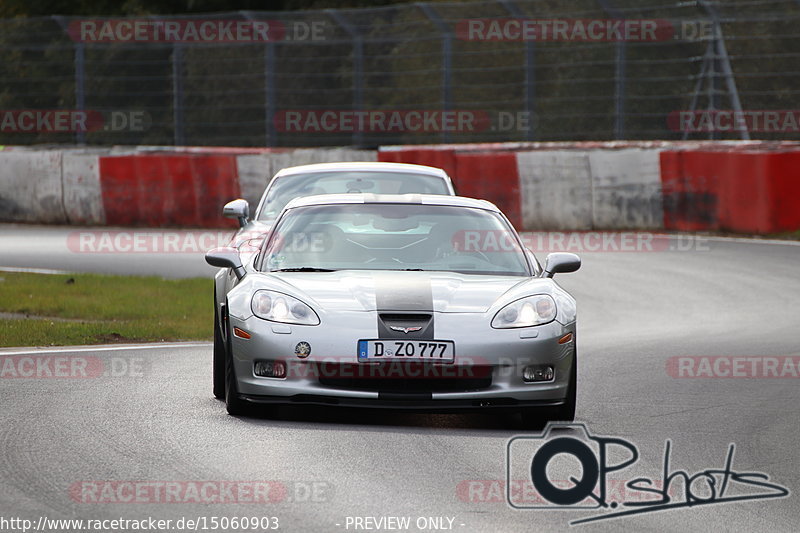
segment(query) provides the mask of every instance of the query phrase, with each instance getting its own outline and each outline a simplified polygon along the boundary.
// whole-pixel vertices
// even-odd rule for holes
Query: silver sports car
[[[386,162],[338,162],[311,164],[285,168],[276,173],[265,189],[251,220],[248,201],[241,199],[234,200],[225,205],[222,215],[239,220],[240,228],[230,244],[235,248],[248,241],[256,243],[269,229],[284,207],[293,199],[298,197],[323,194],[343,193],[405,194],[409,193],[455,195],[452,181],[444,170],[422,165]]]
[[[575,254],[551,253],[543,266],[522,244],[511,224],[492,203],[452,196],[347,194],[300,197],[286,205],[258,252],[241,254],[234,248],[218,248],[205,255],[208,263],[222,268],[216,277],[214,392],[225,398],[229,414],[241,414],[254,404],[310,404],[439,410],[504,408],[521,412],[528,424],[538,426],[548,419],[573,420],[576,394],[576,301],[552,279],[555,273],[577,271],[581,261]]]

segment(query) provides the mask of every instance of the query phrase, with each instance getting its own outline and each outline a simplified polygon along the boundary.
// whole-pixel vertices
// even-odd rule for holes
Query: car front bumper
[[[478,313],[437,313],[435,339],[455,341],[455,362],[447,363],[393,361],[385,364],[358,363],[357,344],[360,339],[377,339],[376,314],[368,312],[343,312],[323,318],[324,327],[276,324],[253,316],[243,319],[231,316],[231,329],[238,327],[251,335],[250,339],[230,336],[238,392],[243,399],[256,403],[283,404],[306,404],[444,411],[465,409],[555,406],[563,404],[568,394],[569,378],[576,352],[575,323],[564,326],[556,322],[530,328],[492,329],[485,314]],[[285,378],[271,378],[254,375],[255,361],[282,361],[287,369]],[[524,382],[522,375],[526,365],[548,365],[554,368],[554,379],[542,382]],[[312,352],[304,359],[294,354],[299,343],[309,343]],[[561,345],[558,341],[570,332],[573,339]]]

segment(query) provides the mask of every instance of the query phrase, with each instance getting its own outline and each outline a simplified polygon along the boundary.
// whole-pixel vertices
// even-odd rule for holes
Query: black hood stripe
[[[388,273],[384,275],[376,275],[374,280],[379,338],[410,339],[434,339],[434,321],[432,287],[430,276],[405,273]],[[421,331],[405,333],[401,331],[392,330],[390,326],[401,327],[422,327]]]
[[[428,276],[413,275],[409,276],[400,273],[388,276],[375,276],[375,287],[376,309],[380,312],[392,312],[396,311],[411,312],[433,312],[433,304],[431,280]]]

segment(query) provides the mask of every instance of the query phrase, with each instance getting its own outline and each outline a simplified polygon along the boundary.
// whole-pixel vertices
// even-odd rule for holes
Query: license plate
[[[358,344],[358,361],[403,360],[420,360],[438,362],[453,362],[455,357],[454,342],[450,341],[431,340],[427,341],[417,340],[404,341],[400,340],[360,340]]]

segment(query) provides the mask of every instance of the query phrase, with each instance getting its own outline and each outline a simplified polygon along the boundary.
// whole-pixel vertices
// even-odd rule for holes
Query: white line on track
[[[153,343],[133,345],[108,345],[85,347],[87,346],[70,347],[68,346],[56,348],[45,348],[43,349],[31,348],[15,351],[6,351],[0,350],[0,356],[28,355],[56,353],[89,352],[119,351],[132,350],[156,349],[179,348],[204,347],[213,345],[209,342],[200,342],[192,343],[189,342],[185,343]]]
[[[792,240],[764,239],[754,238],[732,237],[712,236],[696,235],[695,238],[701,238],[712,241],[725,242],[730,242],[754,244],[784,245],[789,246],[800,246],[800,241]]]
[[[69,274],[74,272],[63,271],[61,270],[44,269],[34,268],[12,267],[4,267],[0,266],[0,271],[7,272],[31,273],[40,274]]]

